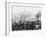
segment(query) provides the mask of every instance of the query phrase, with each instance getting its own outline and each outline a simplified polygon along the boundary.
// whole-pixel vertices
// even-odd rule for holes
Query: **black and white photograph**
[[[22,5],[24,6],[18,5],[14,6],[13,5],[12,12],[12,31],[23,31],[27,30],[25,31],[30,30],[30,31],[33,30],[41,30],[41,7],[37,6],[26,6]]]
[[[0,25],[0,37],[46,37],[46,0],[0,0],[0,22],[1,20]]]

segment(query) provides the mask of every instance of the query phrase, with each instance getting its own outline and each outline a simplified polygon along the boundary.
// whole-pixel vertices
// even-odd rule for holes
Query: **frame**
[[[41,16],[41,21],[42,27],[41,25],[42,30],[34,30],[36,31],[40,31],[38,32],[43,31],[44,31],[43,24],[42,25],[42,20],[43,16],[42,18],[43,14],[44,10],[43,11],[44,7],[45,4],[41,4],[31,3],[26,3],[14,2],[7,2],[6,0],[5,5],[6,14],[5,12],[6,15],[6,19],[5,28],[5,35],[8,35],[10,33],[15,33],[13,32],[12,31],[12,25],[11,27],[12,23],[11,21],[12,21],[11,17],[12,19],[12,13],[13,15],[12,11],[13,13],[12,8],[16,6],[21,6],[22,8],[22,6],[25,7],[32,7],[41,8],[41,13],[42,11]],[[23,5],[24,5],[25,6],[23,6]],[[30,30],[29,29],[29,31],[30,31]]]

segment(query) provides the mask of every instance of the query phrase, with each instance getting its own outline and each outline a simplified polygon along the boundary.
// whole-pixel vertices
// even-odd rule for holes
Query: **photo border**
[[[12,8],[13,5],[11,5],[12,3],[15,4],[15,3],[18,4],[25,4],[36,5],[41,5],[38,7],[41,7],[42,9],[43,5],[46,5],[44,4],[38,4],[34,3],[36,4],[32,3],[25,3],[13,2],[7,2],[6,0],[5,5],[5,18],[6,16],[5,21],[6,19],[5,24],[5,35],[7,35],[11,32],[11,28],[10,25],[11,27],[10,22],[10,6]],[[9,20],[9,25],[8,23]],[[11,8],[11,10],[12,10],[12,9]]]

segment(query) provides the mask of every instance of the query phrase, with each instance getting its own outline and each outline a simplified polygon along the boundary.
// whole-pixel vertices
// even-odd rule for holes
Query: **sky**
[[[36,15],[40,10],[41,12],[41,8],[33,7],[24,7],[14,6],[12,10],[13,14],[13,16],[24,15],[22,14],[29,15]]]

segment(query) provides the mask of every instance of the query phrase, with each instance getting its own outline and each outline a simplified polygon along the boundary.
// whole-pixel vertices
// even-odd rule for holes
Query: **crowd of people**
[[[36,30],[41,29],[41,23],[40,16],[39,15],[35,16],[22,15],[21,16],[17,16],[16,18],[16,15],[14,19],[16,20],[12,20],[12,31],[19,30]]]

